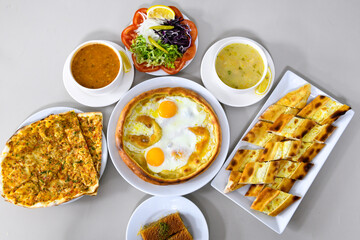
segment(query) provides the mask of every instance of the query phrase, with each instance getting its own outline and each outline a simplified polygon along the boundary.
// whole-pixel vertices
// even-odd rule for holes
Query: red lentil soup
[[[114,50],[107,46],[102,44],[90,44],[80,49],[74,56],[71,64],[71,68],[72,74],[75,80],[82,86],[87,88],[96,89],[104,87],[108,85],[115,79],[119,72],[120,66],[120,62],[118,57]]]

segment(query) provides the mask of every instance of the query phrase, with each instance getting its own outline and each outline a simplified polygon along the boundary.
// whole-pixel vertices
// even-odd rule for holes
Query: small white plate
[[[230,171],[225,170],[238,149],[249,146],[249,143],[240,140],[211,184],[214,188],[227,197],[274,231],[280,234],[284,231],[292,216],[304,197],[309,188],[325,162],[327,158],[354,115],[354,110],[349,110],[348,112],[332,124],[338,127],[331,136],[326,140],[326,145],[313,160],[314,165],[304,179],[296,182],[290,192],[291,194],[302,197],[301,198],[275,217],[272,217],[250,208],[254,198],[244,196],[248,189],[248,186],[243,187],[235,191],[225,194],[223,191],[227,183]],[[258,122],[258,118],[265,110],[269,106],[277,101],[287,93],[296,89],[308,83],[307,81],[290,71],[287,71],[255,118],[250,125],[242,137]],[[325,95],[331,97],[321,90],[312,85],[311,88],[311,92],[308,103],[318,95]]]
[[[35,113],[30,116],[22,123],[20,125],[18,128],[19,129],[34,122],[41,120],[52,114],[58,114],[69,111],[74,111],[77,113],[83,113],[83,111],[74,108],[66,107],[50,107],[52,108],[47,108],[39,111]],[[102,156],[101,160],[100,179],[103,174],[107,163],[108,154],[107,147],[107,143],[106,138],[104,132],[102,132]],[[81,198],[83,196],[76,198],[67,202],[63,203],[64,204],[70,203],[75,201]]]
[[[128,72],[123,74],[123,77],[119,86],[111,91],[101,94],[90,94],[83,91],[71,80],[71,71],[69,68],[71,59],[71,53],[66,60],[63,70],[63,79],[64,85],[67,91],[72,98],[76,101],[84,105],[92,107],[102,107],[110,105],[114,103],[120,99],[130,88],[132,84],[134,77],[134,68],[131,56],[128,52],[118,45],[112,42],[108,41],[104,41],[116,48],[117,50],[122,51],[126,53],[131,63],[131,70]]]
[[[157,77],[146,81],[139,84],[130,90],[116,105],[110,117],[107,130],[109,154],[116,169],[127,182],[136,188],[148,194],[162,196],[176,196],[188,194],[199,189],[209,182],[217,173],[223,164],[228,151],[230,135],[228,121],[223,109],[214,96],[207,90],[196,82],[183,78],[171,76],[167,76],[165,77]],[[222,134],[222,143],[220,152],[218,156],[207,170],[195,178],[180,184],[163,186],[152,184],[141,179],[136,175],[132,171],[124,162],[121,158],[115,143],[115,135],[116,127],[121,111],[128,102],[136,96],[146,91],[163,87],[183,87],[195,91],[200,95],[210,104],[217,115],[220,123]]]
[[[248,92],[240,93],[235,93],[224,90],[221,86],[217,83],[218,79],[215,67],[212,66],[217,50],[226,42],[230,40],[238,39],[240,40],[244,39],[252,41],[254,40],[242,37],[230,37],[219,40],[215,43],[208,49],[203,58],[201,65],[201,77],[202,81],[207,89],[221,102],[227,105],[234,107],[245,107],[254,104],[264,98],[269,92],[272,87],[275,77],[275,68],[274,63],[268,51],[264,47],[257,43],[264,51],[267,58],[269,67],[272,73],[270,85],[265,93],[261,95],[256,94],[254,89]]]
[[[198,35],[195,41],[196,51],[196,52],[193,58],[187,61],[183,67],[180,71],[180,72],[186,68],[193,60],[196,56],[196,55],[198,48],[198,41],[199,37]],[[152,72],[144,72],[147,74],[155,76],[165,76],[170,75],[161,69],[160,70]],[[131,56],[132,53],[125,47],[126,51],[127,54]],[[184,18],[191,21],[187,16],[182,13]]]
[[[142,203],[136,208],[131,217],[128,224],[126,232],[126,240],[142,240],[141,236],[137,234],[144,225],[151,223],[160,219],[172,213],[179,212],[182,219],[184,223],[188,230],[195,240],[209,240],[209,233],[207,224],[206,220],[204,216],[200,210],[194,203],[187,199],[183,197],[151,197]]]

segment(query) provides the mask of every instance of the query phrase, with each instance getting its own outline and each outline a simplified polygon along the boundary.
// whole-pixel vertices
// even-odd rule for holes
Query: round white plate
[[[212,179],[220,169],[226,157],[228,151],[230,136],[228,120],[223,109],[220,104],[210,92],[196,82],[184,78],[169,76],[164,77],[158,77],[145,81],[131,89],[116,105],[109,119],[107,134],[108,138],[108,147],[111,159],[116,169],[126,181],[136,188],[146,193],[161,196],[175,196],[188,194],[202,187]],[[149,183],[141,179],[136,175],[132,171],[123,161],[120,157],[115,142],[115,135],[116,127],[121,111],[128,102],[136,96],[144,92],[153,89],[160,88],[162,87],[183,87],[195,91],[200,95],[210,104],[217,115],[219,120],[222,132],[222,141],[221,150],[218,156],[206,171],[195,178],[181,184],[162,186]]]
[[[138,235],[140,229],[145,225],[158,220],[172,213],[179,212],[182,219],[184,223],[188,230],[195,240],[209,240],[209,233],[207,224],[206,220],[204,216],[200,210],[194,203],[187,199],[183,197],[151,197],[139,205],[133,213],[129,221],[126,232],[126,240],[140,240],[142,239],[140,235]]]
[[[84,105],[92,107],[102,107],[110,105],[117,101],[128,91],[132,84],[134,77],[134,68],[132,60],[131,55],[121,47],[115,43],[108,41],[104,41],[111,45],[117,49],[126,53],[128,57],[131,62],[131,69],[128,73],[124,73],[121,83],[118,87],[103,94],[90,94],[83,91],[71,80],[71,73],[69,68],[71,59],[70,60],[71,53],[66,60],[63,70],[63,79],[64,85],[67,91],[72,98],[78,102]]]
[[[259,101],[266,96],[269,92],[273,84],[275,76],[275,68],[274,63],[268,51],[263,47],[257,43],[264,51],[266,55],[268,60],[268,64],[272,73],[271,81],[270,85],[267,90],[263,95],[259,95],[255,93],[255,89],[251,91],[239,94],[230,92],[225,90],[221,88],[217,82],[218,80],[217,74],[215,69],[212,65],[217,51],[224,43],[230,40],[237,39],[244,39],[254,41],[248,38],[240,37],[230,37],[222,39],[215,43],[208,49],[203,58],[201,65],[201,78],[203,83],[208,90],[221,102],[227,105],[235,107],[243,107],[248,106],[254,104]]]
[[[157,76],[165,76],[170,75],[161,69],[160,70],[152,72],[144,72],[150,75]],[[198,48],[198,41],[199,37],[198,35],[195,41],[196,51],[196,52],[193,58],[187,61],[183,67],[180,71],[181,71],[187,67],[192,61],[196,56],[196,55]],[[126,48],[126,53],[131,56],[132,53]],[[190,20],[191,21],[187,16],[183,14],[184,19]],[[130,26],[132,24],[131,22]]]
[[[52,114],[57,114],[69,111],[74,111],[77,113],[83,113],[83,111],[74,108],[66,107],[52,107],[50,108],[44,109],[37,112],[30,116],[22,123],[20,125],[18,128],[19,129],[34,122],[41,120]],[[100,179],[103,174],[107,163],[108,154],[107,147],[107,143],[104,132],[102,132],[102,157],[101,162],[100,177]],[[76,198],[67,202],[63,203],[64,204],[70,203],[77,200],[83,196]]]

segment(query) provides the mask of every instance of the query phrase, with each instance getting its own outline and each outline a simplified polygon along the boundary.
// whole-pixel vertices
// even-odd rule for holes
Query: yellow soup
[[[215,66],[217,74],[222,81],[227,85],[233,88],[238,89],[246,89],[256,85],[261,78],[264,72],[264,63],[262,58],[258,51],[254,48],[249,45],[245,44],[238,43],[234,43],[227,46],[220,51],[216,59]]]
[[[104,87],[108,85],[115,79],[118,74],[120,67],[120,62],[118,57],[114,51],[109,47],[105,45],[101,44],[92,44],[86,46],[82,48],[77,52],[73,58],[71,66],[71,70],[74,77],[77,82],[81,85],[87,88],[96,89]]]

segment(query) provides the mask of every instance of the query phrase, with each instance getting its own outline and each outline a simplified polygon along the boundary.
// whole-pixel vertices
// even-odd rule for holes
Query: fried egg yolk
[[[162,148],[154,147],[147,152],[146,156],[146,160],[149,165],[156,167],[161,165],[164,161],[165,157],[164,156],[164,152],[160,149]]]
[[[174,116],[177,112],[177,105],[173,101],[169,101],[168,100],[161,102],[158,109],[159,113],[160,116],[164,118],[170,118]]]

